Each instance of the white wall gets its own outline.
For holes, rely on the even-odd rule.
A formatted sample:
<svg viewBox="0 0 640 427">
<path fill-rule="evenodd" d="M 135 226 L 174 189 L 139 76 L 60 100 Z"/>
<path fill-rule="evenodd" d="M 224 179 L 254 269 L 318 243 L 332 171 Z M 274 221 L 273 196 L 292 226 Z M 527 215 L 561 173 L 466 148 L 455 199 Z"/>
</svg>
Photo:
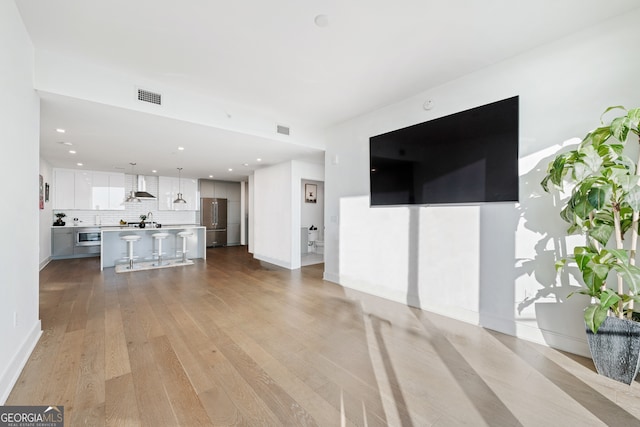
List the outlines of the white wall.
<svg viewBox="0 0 640 427">
<path fill-rule="evenodd" d="M 50 188 L 50 197 L 48 203 L 45 198 L 44 209 L 39 211 L 39 265 L 41 270 L 50 261 L 51 251 L 51 227 L 53 220 L 53 211 L 52 207 L 53 203 L 53 199 L 51 190 L 53 178 L 53 170 L 50 164 L 45 160 L 41 158 L 39 160 L 39 168 L 40 174 L 43 178 L 43 182 L 49 184 Z"/>
<path fill-rule="evenodd" d="M 539 185 L 549 161 L 565 141 L 585 134 L 598 125 L 601 112 L 609 105 L 639 106 L 640 86 L 636 84 L 640 69 L 640 57 L 635 54 L 640 36 L 640 10 L 531 51 L 337 126 L 327 132 L 325 189 L 326 193 L 325 278 L 349 287 L 413 305 L 580 354 L 587 354 L 581 310 L 586 301 L 579 296 L 566 300 L 574 279 L 564 276 L 558 284 L 553 265 L 558 251 L 564 256 L 573 243 L 564 238 L 565 228 L 551 197 L 542 191 Z M 515 95 L 520 95 L 520 203 L 454 207 L 368 208 L 368 138 L 372 136 Z M 434 108 L 426 112 L 422 107 L 425 100 L 432 100 Z"/>
<path fill-rule="evenodd" d="M 2 1 L 0 5 L 0 66 L 1 73 L 0 86 L 0 115 L 2 122 L 2 143 L 3 151 L 0 162 L 0 185 L 3 198 L 12 202 L 0 210 L 3 227 L 2 238 L 3 243 L 0 256 L 0 404 L 4 404 L 13 385 L 17 379 L 41 332 L 40 322 L 38 316 L 38 265 L 39 255 L 38 242 L 39 206 L 39 100 L 33 88 L 33 48 L 14 1 Z"/>
<path fill-rule="evenodd" d="M 290 162 L 288 162 L 256 170 L 254 174 L 254 216 L 253 249 L 254 257 L 286 268 L 292 268 L 291 251 L 292 204 L 293 194 L 291 190 L 292 175 Z"/>
<path fill-rule="evenodd" d="M 302 194 L 300 190 L 301 179 L 324 180 L 323 166 L 302 161 L 291 161 L 264 168 L 255 171 L 253 181 L 253 231 L 252 235 L 254 257 L 286 268 L 295 269 L 300 268 L 300 246 L 301 206 Z"/>
</svg>

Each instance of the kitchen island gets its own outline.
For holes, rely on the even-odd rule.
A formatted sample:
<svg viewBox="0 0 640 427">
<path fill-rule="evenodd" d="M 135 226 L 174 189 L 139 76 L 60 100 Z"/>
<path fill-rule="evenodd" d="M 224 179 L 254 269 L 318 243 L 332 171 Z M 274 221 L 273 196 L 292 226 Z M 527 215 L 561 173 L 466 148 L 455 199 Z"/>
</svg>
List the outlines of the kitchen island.
<svg viewBox="0 0 640 427">
<path fill-rule="evenodd" d="M 133 251 L 136 258 L 136 263 L 151 263 L 155 258 L 153 252 L 157 252 L 155 239 L 151 235 L 161 232 L 170 234 L 162 242 L 163 261 L 171 261 L 181 258 L 182 244 L 182 238 L 176 234 L 182 231 L 192 231 L 194 235 L 187 237 L 187 255 L 189 259 L 198 258 L 206 259 L 206 228 L 202 226 L 190 225 L 172 225 L 159 228 L 153 228 L 109 227 L 101 227 L 101 258 L 100 269 L 126 264 L 127 248 L 127 243 L 120 238 L 126 235 L 139 235 L 141 239 L 133 243 Z"/>
</svg>

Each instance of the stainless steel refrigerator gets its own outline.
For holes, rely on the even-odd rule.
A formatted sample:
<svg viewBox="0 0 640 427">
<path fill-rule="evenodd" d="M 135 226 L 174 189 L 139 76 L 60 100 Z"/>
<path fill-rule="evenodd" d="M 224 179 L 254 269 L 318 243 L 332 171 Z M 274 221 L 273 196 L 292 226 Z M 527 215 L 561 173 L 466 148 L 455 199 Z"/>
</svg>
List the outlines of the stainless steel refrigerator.
<svg viewBox="0 0 640 427">
<path fill-rule="evenodd" d="M 227 242 L 227 199 L 215 198 L 201 198 L 201 226 L 206 227 L 206 246 L 209 247 L 226 246 Z"/>
</svg>

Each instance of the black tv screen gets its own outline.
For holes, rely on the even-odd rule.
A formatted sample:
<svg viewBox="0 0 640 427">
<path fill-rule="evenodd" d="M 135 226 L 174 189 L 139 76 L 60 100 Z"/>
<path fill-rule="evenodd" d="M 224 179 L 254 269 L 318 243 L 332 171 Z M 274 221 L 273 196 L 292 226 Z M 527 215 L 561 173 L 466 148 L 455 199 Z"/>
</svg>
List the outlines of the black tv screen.
<svg viewBox="0 0 640 427">
<path fill-rule="evenodd" d="M 499 101 L 376 136 L 370 137 L 370 197 L 372 206 L 400 205 L 461 204 L 471 204 L 489 202 L 518 202 L 519 97 L 516 96 Z"/>
</svg>

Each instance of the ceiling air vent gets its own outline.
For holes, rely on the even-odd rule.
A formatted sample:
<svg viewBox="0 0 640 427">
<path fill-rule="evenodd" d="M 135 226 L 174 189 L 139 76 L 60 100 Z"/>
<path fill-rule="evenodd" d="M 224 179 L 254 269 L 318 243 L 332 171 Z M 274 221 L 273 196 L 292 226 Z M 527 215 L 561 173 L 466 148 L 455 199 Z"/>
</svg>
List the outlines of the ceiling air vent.
<svg viewBox="0 0 640 427">
<path fill-rule="evenodd" d="M 284 135 L 289 135 L 290 133 L 290 128 L 282 125 L 277 125 L 277 133 Z"/>
<path fill-rule="evenodd" d="M 161 105 L 161 94 L 151 92 L 146 90 L 140 89 L 137 90 L 138 93 L 137 98 L 140 101 L 146 102 L 158 105 Z"/>
</svg>

